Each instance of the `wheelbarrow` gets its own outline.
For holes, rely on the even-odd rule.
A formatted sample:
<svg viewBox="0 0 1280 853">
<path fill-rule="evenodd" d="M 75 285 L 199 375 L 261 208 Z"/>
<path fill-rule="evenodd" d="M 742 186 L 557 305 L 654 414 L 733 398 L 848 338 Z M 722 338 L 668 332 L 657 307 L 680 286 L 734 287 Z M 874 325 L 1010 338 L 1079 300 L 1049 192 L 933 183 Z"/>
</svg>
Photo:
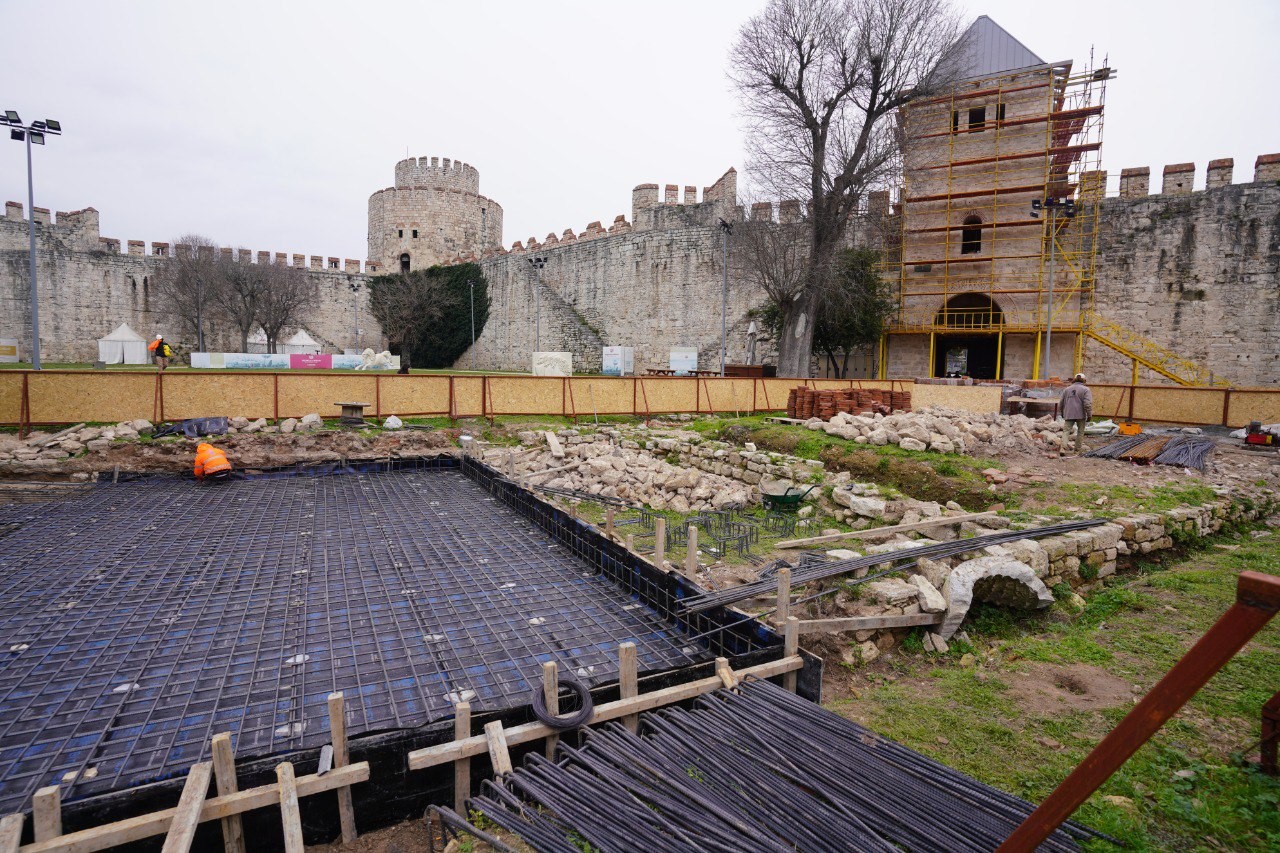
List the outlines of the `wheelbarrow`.
<svg viewBox="0 0 1280 853">
<path fill-rule="evenodd" d="M 776 511 L 787 511 L 796 509 L 805 496 L 818 486 L 813 485 L 803 490 L 793 487 L 788 487 L 783 493 L 772 493 L 761 490 L 762 499 L 768 509 Z"/>
</svg>

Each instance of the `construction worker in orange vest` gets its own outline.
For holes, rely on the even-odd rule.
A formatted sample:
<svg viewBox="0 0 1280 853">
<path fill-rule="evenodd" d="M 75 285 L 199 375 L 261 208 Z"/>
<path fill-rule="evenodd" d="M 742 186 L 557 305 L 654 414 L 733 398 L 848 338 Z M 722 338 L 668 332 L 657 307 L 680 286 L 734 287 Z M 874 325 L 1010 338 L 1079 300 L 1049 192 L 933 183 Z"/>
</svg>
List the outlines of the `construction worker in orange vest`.
<svg viewBox="0 0 1280 853">
<path fill-rule="evenodd" d="M 232 469 L 224 451 L 207 443 L 202 443 L 198 446 L 194 466 L 194 473 L 197 479 L 203 480 L 207 478 L 223 478 L 229 475 Z"/>
</svg>

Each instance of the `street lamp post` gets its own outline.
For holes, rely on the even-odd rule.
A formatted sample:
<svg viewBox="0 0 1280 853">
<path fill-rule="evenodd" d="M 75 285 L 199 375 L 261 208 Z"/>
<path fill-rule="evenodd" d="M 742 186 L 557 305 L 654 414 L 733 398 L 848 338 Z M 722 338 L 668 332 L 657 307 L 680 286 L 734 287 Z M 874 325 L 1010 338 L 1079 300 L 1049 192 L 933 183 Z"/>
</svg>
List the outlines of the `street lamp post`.
<svg viewBox="0 0 1280 853">
<path fill-rule="evenodd" d="M 535 351 L 541 351 L 540 340 L 540 275 L 541 271 L 545 265 L 547 258 L 542 256 L 538 256 L 527 259 L 534 273 L 535 315 Z"/>
<path fill-rule="evenodd" d="M 2 123 L 9 126 L 11 140 L 25 142 L 28 168 L 29 228 L 29 258 L 30 302 L 32 337 L 32 369 L 40 370 L 39 330 L 34 197 L 33 185 L 32 144 L 44 145 L 46 135 L 61 135 L 60 122 L 50 119 L 34 122 L 28 126 L 23 124 L 17 111 L 5 110 Z"/>
<path fill-rule="evenodd" d="M 1048 197 L 1043 200 L 1032 199 L 1030 215 L 1034 218 L 1038 218 L 1042 209 L 1047 214 L 1050 248 L 1047 298 L 1048 302 L 1046 314 L 1046 334 L 1043 367 L 1043 378 L 1048 379 L 1050 375 L 1053 310 L 1053 298 L 1056 251 L 1056 227 L 1058 216 L 1062 215 L 1069 219 L 1074 218 L 1076 212 L 1074 199 L 1059 199 L 1055 197 Z"/>
<path fill-rule="evenodd" d="M 726 374 L 727 308 L 728 270 L 727 261 L 727 251 L 729 237 L 732 231 L 732 224 L 720 217 L 719 226 L 723 234 L 722 257 L 723 274 L 722 293 L 722 340 L 720 366 L 720 374 L 723 378 Z"/>
<path fill-rule="evenodd" d="M 361 288 L 360 282 L 353 280 L 349 282 L 349 288 L 353 294 L 354 331 L 355 350 L 360 351 L 359 309 L 359 299 L 358 294 Z"/>
</svg>

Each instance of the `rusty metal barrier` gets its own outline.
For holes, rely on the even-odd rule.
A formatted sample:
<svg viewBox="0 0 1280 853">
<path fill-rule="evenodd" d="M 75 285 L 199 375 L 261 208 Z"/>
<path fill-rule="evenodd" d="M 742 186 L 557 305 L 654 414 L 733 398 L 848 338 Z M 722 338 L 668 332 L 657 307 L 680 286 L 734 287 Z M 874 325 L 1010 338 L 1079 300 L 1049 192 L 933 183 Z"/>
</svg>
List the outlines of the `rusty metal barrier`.
<svg viewBox="0 0 1280 853">
<path fill-rule="evenodd" d="M 998 849 L 996 853 L 1018 853 L 1034 850 L 1135 753 L 1197 692 L 1263 628 L 1280 609 L 1280 577 L 1254 572 L 1242 572 L 1238 579 L 1236 601 L 1205 634 L 1015 831 Z"/>
</svg>

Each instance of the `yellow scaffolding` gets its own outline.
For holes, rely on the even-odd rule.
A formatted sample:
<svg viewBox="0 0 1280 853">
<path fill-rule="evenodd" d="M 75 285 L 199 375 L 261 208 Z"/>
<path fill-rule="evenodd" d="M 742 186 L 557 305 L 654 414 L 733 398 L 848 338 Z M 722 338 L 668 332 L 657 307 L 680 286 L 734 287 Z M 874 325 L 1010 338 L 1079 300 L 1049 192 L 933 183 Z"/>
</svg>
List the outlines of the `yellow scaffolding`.
<svg viewBox="0 0 1280 853">
<path fill-rule="evenodd" d="M 886 253 L 885 275 L 895 282 L 899 305 L 888 335 L 930 335 L 930 374 L 938 334 L 994 334 L 997 338 L 997 371 L 1001 371 L 1007 334 L 1034 334 L 1037 352 L 1051 316 L 1054 334 L 1075 334 L 1075 369 L 1082 358 L 1081 340 L 1092 312 L 1099 201 L 1106 190 L 1100 155 L 1107 69 L 1073 72 L 1070 61 L 1010 72 L 993 78 L 964 82 L 946 95 L 908 104 L 900 120 L 906 136 L 903 177 L 896 210 L 900 223 L 898 245 Z M 1032 201 L 1074 204 L 1074 217 L 1032 211 Z M 1051 254 L 1054 280 L 1052 304 L 1047 293 Z M 882 365 L 887 358 L 888 340 L 880 345 Z"/>
</svg>

